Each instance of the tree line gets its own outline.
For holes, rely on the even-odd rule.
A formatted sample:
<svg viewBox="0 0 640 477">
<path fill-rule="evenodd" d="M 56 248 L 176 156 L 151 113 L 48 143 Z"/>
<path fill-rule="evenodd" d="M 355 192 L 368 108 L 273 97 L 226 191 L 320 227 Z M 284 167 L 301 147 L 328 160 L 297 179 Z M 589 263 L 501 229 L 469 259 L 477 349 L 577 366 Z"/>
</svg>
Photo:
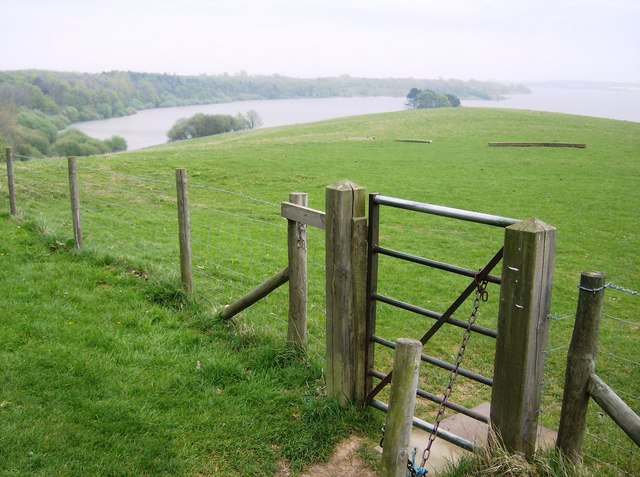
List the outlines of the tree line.
<svg viewBox="0 0 640 477">
<path fill-rule="evenodd" d="M 15 147 L 19 154 L 38 156 L 63 154 L 63 148 L 52 131 L 62 131 L 73 122 L 108 118 L 132 114 L 143 109 L 200 104 L 209 104 L 241 100 L 349 96 L 402 96 L 412 87 L 454 94 L 459 97 L 493 99 L 509 93 L 529 91 L 523 86 L 489 82 L 436 79 L 429 80 L 353 78 L 347 75 L 338 77 L 309 79 L 291 78 L 278 75 L 249 75 L 243 72 L 235 75 L 191 76 L 115 71 L 96 74 L 60 72 L 36 70 L 0 71 L 0 140 Z M 74 133 L 72 138 L 79 139 L 81 134 Z M 82 138 L 86 145 L 92 142 Z M 120 148 L 122 141 L 116 140 Z"/>
</svg>

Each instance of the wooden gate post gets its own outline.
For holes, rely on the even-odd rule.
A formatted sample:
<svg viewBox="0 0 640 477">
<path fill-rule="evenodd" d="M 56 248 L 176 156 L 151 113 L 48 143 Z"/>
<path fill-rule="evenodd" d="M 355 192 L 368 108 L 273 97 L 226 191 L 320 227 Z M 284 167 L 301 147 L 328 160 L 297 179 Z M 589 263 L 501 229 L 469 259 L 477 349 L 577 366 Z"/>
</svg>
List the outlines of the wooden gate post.
<svg viewBox="0 0 640 477">
<path fill-rule="evenodd" d="M 76 157 L 68 157 L 68 170 L 70 194 L 72 216 L 74 237 L 74 245 L 76 250 L 82 249 L 83 242 L 80 211 L 79 192 L 77 176 L 77 162 Z"/>
<path fill-rule="evenodd" d="M 176 171 L 176 180 L 177 200 L 179 231 L 180 263 L 182 284 L 187 293 L 191 293 L 193 289 L 192 260 L 190 228 L 190 216 L 188 196 L 188 182 L 186 169 L 178 168 Z"/>
<path fill-rule="evenodd" d="M 556 229 L 534 218 L 511 225 L 505 229 L 504 252 L 493 382 L 490 419 L 492 428 L 499 435 L 508 451 L 523 453 L 527 459 L 531 459 L 535 452 L 536 439 L 544 368 L 544 353 L 548 332 L 548 316 L 550 306 L 556 234 Z"/>
<path fill-rule="evenodd" d="M 289 278 L 289 298 L 288 331 L 287 338 L 289 342 L 301 347 L 305 347 L 307 343 L 307 226 L 303 223 L 288 219 L 288 256 Z M 289 202 L 298 205 L 308 207 L 308 193 L 294 192 L 289 195 Z"/>
<path fill-rule="evenodd" d="M 394 371 L 391 383 L 390 399 L 384 436 L 382 459 L 379 477 L 405 477 L 407 473 L 407 463 L 409 459 L 409 447 L 415 407 L 419 372 L 422 349 L 422 343 L 418 340 L 399 338 L 397 342 L 394 358 Z"/>
<path fill-rule="evenodd" d="M 556 446 L 573 461 L 579 461 L 582 456 L 582 446 L 584 435 L 589 398 L 588 387 L 590 376 L 595 370 L 595 360 L 598 343 L 600 316 L 604 298 L 605 274 L 598 272 L 583 272 L 581 275 L 578 300 L 575 322 L 568 354 L 562 408 Z"/>
<path fill-rule="evenodd" d="M 346 406 L 352 403 L 360 404 L 364 403 L 364 377 L 359 375 L 364 372 L 366 348 L 366 315 L 365 311 L 366 277 L 366 243 L 365 190 L 347 179 L 326 187 L 326 371 L 327 393 L 329 397 L 337 399 L 340 405 Z"/>
<path fill-rule="evenodd" d="M 12 147 L 6 147 L 6 161 L 7 173 L 8 187 L 10 207 L 10 212 L 11 216 L 17 216 L 17 211 L 15 195 L 15 186 L 14 179 L 13 162 Z"/>
</svg>

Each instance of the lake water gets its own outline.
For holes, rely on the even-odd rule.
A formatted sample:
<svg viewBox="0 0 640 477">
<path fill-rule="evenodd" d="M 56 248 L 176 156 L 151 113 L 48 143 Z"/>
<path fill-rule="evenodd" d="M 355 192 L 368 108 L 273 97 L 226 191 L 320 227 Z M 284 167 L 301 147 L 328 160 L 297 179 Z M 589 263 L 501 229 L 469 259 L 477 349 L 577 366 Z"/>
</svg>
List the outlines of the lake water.
<svg viewBox="0 0 640 477">
<path fill-rule="evenodd" d="M 93 137 L 104 139 L 117 135 L 125 137 L 129 151 L 167 142 L 166 133 L 178 119 L 190 117 L 197 113 L 234 115 L 252 110 L 257 111 L 262 119 L 263 127 L 268 127 L 303 123 L 348 116 L 375 113 L 399 111 L 404 108 L 405 98 L 391 97 L 341 97 L 337 98 L 313 98 L 243 101 L 227 103 L 143 110 L 134 115 L 122 117 L 76 123 L 69 126 L 76 128 Z"/>
<path fill-rule="evenodd" d="M 404 109 L 405 97 L 363 97 L 341 98 L 311 98 L 249 101 L 145 110 L 131 116 L 76 123 L 72 126 L 93 137 L 105 139 L 118 134 L 126 139 L 129 151 L 167 142 L 166 133 L 178 119 L 189 117 L 197 113 L 233 115 L 253 110 L 260 114 L 264 127 L 303 123 L 348 116 L 374 113 L 398 111 Z M 640 90 L 615 91 L 611 90 L 548 88 L 534 88 L 531 94 L 520 94 L 501 101 L 462 100 L 463 107 L 483 107 L 524 109 L 575 114 L 640 122 Z"/>
<path fill-rule="evenodd" d="M 640 90 L 573 89 L 565 88 L 531 88 L 532 94 L 518 94 L 501 101 L 462 100 L 462 105 L 469 107 L 485 107 L 522 109 L 563 113 L 640 122 Z"/>
</svg>

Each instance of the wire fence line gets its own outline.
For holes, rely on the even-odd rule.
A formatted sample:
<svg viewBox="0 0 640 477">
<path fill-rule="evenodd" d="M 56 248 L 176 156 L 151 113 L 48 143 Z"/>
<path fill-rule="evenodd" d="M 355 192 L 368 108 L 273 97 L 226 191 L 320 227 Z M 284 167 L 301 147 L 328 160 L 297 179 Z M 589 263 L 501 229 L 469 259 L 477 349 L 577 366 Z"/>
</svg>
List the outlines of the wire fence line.
<svg viewBox="0 0 640 477">
<path fill-rule="evenodd" d="M 279 204 L 190 180 L 189 193 L 191 212 L 193 263 L 195 288 L 217 311 L 264 281 L 287 265 L 287 224 L 280 215 Z M 179 258 L 175 181 L 146 177 L 79 163 L 78 169 L 83 226 L 87 249 L 130 263 L 132 272 L 145 279 L 154 273 L 169 280 L 178 280 Z M 35 164 L 21 161 L 14 163 L 20 212 L 53 238 L 52 247 L 63 246 L 66 238 L 72 236 L 69 189 L 66 162 L 60 159 L 42 159 Z M 634 317 L 624 315 L 624 309 L 608 303 L 603 314 L 597 371 L 636 412 L 640 412 L 640 374 L 635 345 L 629 343 L 638 339 L 639 322 Z M 590 407 L 584 459 L 610 475 L 628 475 L 640 466 L 640 454 L 637 447 L 629 447 L 628 439 L 619 429 L 615 439 L 603 438 L 600 431 L 609 425 L 595 405 Z M 325 285 L 324 232 L 308 228 L 308 267 L 309 355 L 322 363 L 325 343 L 324 304 Z M 552 428 L 559 419 L 566 359 L 570 333 L 566 333 L 576 315 L 562 313 L 549 316 L 552 326 L 564 327 L 566 331 L 552 334 L 544 355 L 555 371 L 544 378 L 545 399 L 540 412 Z M 247 331 L 257 330 L 279 336 L 286 336 L 288 304 L 286 291 L 278 290 L 243 313 L 240 322 Z M 637 291 L 608 282 L 611 292 L 635 301 Z M 472 363 L 474 369 L 484 372 L 485 363 Z M 479 392 L 470 386 L 464 393 L 473 394 Z M 442 349 L 443 359 L 451 351 Z M 620 455 L 628 456 L 623 462 Z"/>
<path fill-rule="evenodd" d="M 610 282 L 602 288 L 612 290 L 606 294 L 600 322 L 598 353 L 596 357 L 596 372 L 629 406 L 636 414 L 640 414 L 640 361 L 638 357 L 637 347 L 640 339 L 640 323 L 634 314 L 637 309 L 637 293 L 632 289 L 616 285 Z M 584 462 L 599 475 L 612 476 L 635 476 L 640 466 L 640 449 L 600 408 L 595 402 L 591 401 L 589 405 L 583 449 Z M 559 421 L 567 357 L 575 318 L 575 314 L 555 313 L 549 316 L 552 331 L 545 351 L 546 365 L 544 388 L 544 404 L 541 411 L 543 422 L 554 429 Z"/>
<path fill-rule="evenodd" d="M 227 190 L 190 180 L 189 193 L 194 290 L 217 312 L 287 266 L 287 221 L 280 216 L 280 204 L 254 197 L 239 191 Z M 84 245 L 86 251 L 126 263 L 134 274 L 144 279 L 154 276 L 163 280 L 178 281 L 180 268 L 178 234 L 176 183 L 174 178 L 147 177 L 109 169 L 107 165 L 78 161 L 77 171 Z M 14 169 L 17 200 L 20 215 L 34 222 L 52 241 L 52 247 L 69 245 L 69 237 L 73 237 L 67 164 L 62 158 L 33 161 L 14 161 Z M 309 230 L 308 294 L 309 355 L 321 363 L 324 355 L 324 235 L 319 231 Z M 258 332 L 287 337 L 288 295 L 284 286 L 243 312 L 236 321 L 245 333 Z M 283 191 L 283 202 L 288 199 L 288 191 Z"/>
</svg>

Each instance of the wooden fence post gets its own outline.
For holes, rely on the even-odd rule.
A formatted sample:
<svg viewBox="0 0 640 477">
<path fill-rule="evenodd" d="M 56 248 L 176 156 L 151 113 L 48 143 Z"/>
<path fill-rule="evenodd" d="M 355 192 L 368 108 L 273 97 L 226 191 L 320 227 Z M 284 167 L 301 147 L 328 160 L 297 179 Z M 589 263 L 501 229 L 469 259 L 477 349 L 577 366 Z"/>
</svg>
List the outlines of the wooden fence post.
<svg viewBox="0 0 640 477">
<path fill-rule="evenodd" d="M 11 216 L 17 216 L 17 211 L 15 195 L 15 185 L 14 181 L 13 160 L 12 147 L 6 147 L 6 161 L 7 171 L 8 187 L 10 207 L 10 212 Z"/>
<path fill-rule="evenodd" d="M 76 157 L 70 156 L 72 157 L 68 157 L 68 170 L 69 180 L 70 196 L 72 216 L 73 223 L 74 243 L 75 249 L 78 250 L 82 248 L 83 244 L 82 229 L 81 224 L 80 209 L 79 192 L 77 174 L 77 162 Z"/>
<path fill-rule="evenodd" d="M 634 442 L 640 448 L 640 417 L 616 394 L 617 393 L 593 372 L 590 376 L 587 389 L 590 396 Z"/>
<path fill-rule="evenodd" d="M 351 182 L 344 180 L 327 187 L 326 194 L 326 366 L 327 395 L 336 399 L 343 406 L 353 403 L 362 404 L 364 400 L 364 391 L 357 390 L 357 383 L 363 381 L 358 375 L 359 370 L 363 370 L 366 351 L 365 310 L 366 258 L 366 234 L 362 235 L 362 220 L 365 210 L 365 189 Z"/>
<path fill-rule="evenodd" d="M 589 398 L 588 387 L 590 375 L 595 372 L 595 361 L 598 343 L 600 316 L 604 298 L 605 274 L 598 272 L 583 272 L 581 275 L 576 316 L 572 337 L 567 357 L 567 363 L 561 415 L 556 445 L 567 456 L 574 461 L 579 461 L 582 456 L 582 446 L 584 435 Z"/>
<path fill-rule="evenodd" d="M 409 459 L 409 447 L 414 413 L 415 413 L 416 396 L 422 348 L 421 341 L 401 338 L 397 340 L 394 358 L 394 372 L 391 383 L 390 399 L 384 436 L 382 459 L 379 477 L 405 477 L 407 473 L 407 463 Z"/>
<path fill-rule="evenodd" d="M 188 197 L 188 182 L 186 169 L 178 168 L 176 172 L 177 203 L 178 209 L 179 237 L 181 278 L 184 289 L 188 293 L 193 292 L 193 283 L 191 249 L 190 224 L 190 217 Z"/>
<path fill-rule="evenodd" d="M 249 292 L 239 299 L 232 303 L 224 307 L 221 313 L 221 318 L 226 319 L 231 318 L 263 298 L 281 286 L 289 280 L 289 269 L 285 268 L 254 289 Z"/>
<path fill-rule="evenodd" d="M 544 353 L 548 332 L 548 316 L 550 305 L 555 247 L 556 229 L 536 219 L 530 219 L 505 228 L 504 252 L 497 335 L 490 417 L 492 429 L 499 435 L 508 451 L 523 453 L 528 460 L 534 456 L 543 377 Z"/>
<path fill-rule="evenodd" d="M 307 226 L 303 223 L 288 219 L 288 257 L 289 279 L 289 301 L 288 324 L 288 340 L 298 346 L 305 347 L 307 343 Z M 306 207 L 308 206 L 308 194 L 299 192 L 289 194 L 289 202 Z"/>
</svg>

